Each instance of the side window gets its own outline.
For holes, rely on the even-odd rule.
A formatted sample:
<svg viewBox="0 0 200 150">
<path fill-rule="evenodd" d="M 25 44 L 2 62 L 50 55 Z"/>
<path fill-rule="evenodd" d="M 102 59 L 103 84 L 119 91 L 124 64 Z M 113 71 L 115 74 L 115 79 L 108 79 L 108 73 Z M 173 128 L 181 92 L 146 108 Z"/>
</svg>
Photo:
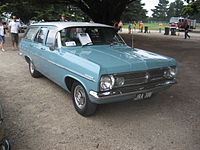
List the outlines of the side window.
<svg viewBox="0 0 200 150">
<path fill-rule="evenodd" d="M 56 39 L 57 31 L 55 30 L 49 30 L 46 41 L 45 45 L 46 43 L 46 46 L 50 47 L 51 46 L 55 46 L 56 41 L 55 37 Z"/>
<path fill-rule="evenodd" d="M 43 43 L 45 39 L 45 36 L 47 32 L 47 28 L 41 28 L 37 34 L 34 41 L 39 43 Z"/>
<path fill-rule="evenodd" d="M 33 28 L 29 28 L 24 37 L 25 39 L 32 40 L 36 33 L 38 29 L 38 27 L 31 27 Z"/>
<path fill-rule="evenodd" d="M 82 30 L 82 28 L 78 28 L 74 27 L 75 28 L 67 28 L 60 31 L 61 37 L 61 42 L 62 46 L 70 46 L 68 45 L 73 46 L 79 46 L 81 45 L 80 41 L 78 37 L 78 33 L 84 33 Z"/>
</svg>

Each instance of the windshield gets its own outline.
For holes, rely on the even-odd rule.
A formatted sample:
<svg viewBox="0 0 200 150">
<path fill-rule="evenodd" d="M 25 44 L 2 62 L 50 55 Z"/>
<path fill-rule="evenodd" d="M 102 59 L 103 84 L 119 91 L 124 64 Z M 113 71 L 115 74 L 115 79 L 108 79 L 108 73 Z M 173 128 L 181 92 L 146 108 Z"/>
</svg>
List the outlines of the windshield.
<svg viewBox="0 0 200 150">
<path fill-rule="evenodd" d="M 62 46 L 72 46 L 97 45 L 106 45 L 121 44 L 125 44 L 123 40 L 117 33 L 115 29 L 107 27 L 69 27 L 71 28 L 66 28 L 60 31 Z"/>
</svg>

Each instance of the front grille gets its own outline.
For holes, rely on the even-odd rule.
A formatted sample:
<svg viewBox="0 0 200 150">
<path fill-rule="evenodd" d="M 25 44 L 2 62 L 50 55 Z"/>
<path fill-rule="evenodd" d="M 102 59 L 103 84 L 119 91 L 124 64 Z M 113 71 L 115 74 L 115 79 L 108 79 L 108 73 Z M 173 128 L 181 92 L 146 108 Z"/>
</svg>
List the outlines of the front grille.
<svg viewBox="0 0 200 150">
<path fill-rule="evenodd" d="M 167 68 L 157 68 L 159 69 L 155 69 L 142 71 L 127 73 L 124 73 L 115 75 L 115 77 L 124 77 L 125 81 L 125 82 L 123 86 L 123 87 L 132 86 L 136 86 L 140 85 L 153 83 L 161 81 L 162 82 L 167 80 L 164 77 L 164 72 L 169 69 Z M 116 88 L 117 88 L 117 86 L 113 87 Z"/>
<path fill-rule="evenodd" d="M 144 84 L 129 86 L 121 87 L 117 88 L 117 90 L 123 93 L 127 93 L 132 92 L 146 90 L 153 89 L 153 88 L 161 86 L 165 84 L 166 83 L 166 79 L 164 79 L 162 80 L 154 81 Z"/>
</svg>

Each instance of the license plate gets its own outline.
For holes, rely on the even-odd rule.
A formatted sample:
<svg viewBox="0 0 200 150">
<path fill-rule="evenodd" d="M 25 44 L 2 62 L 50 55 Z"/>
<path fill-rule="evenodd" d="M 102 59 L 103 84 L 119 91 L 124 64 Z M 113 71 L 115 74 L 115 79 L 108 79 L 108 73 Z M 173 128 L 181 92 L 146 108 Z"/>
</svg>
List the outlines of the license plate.
<svg viewBox="0 0 200 150">
<path fill-rule="evenodd" d="M 149 92 L 145 93 L 141 93 L 137 94 L 135 98 L 133 99 L 135 100 L 139 100 L 149 98 L 152 96 L 152 92 Z"/>
</svg>

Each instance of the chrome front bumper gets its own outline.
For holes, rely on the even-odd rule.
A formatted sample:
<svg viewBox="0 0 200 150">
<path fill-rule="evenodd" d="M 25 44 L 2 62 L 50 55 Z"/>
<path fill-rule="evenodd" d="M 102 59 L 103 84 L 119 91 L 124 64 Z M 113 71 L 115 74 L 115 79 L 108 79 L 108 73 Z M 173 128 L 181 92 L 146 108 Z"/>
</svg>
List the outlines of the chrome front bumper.
<svg viewBox="0 0 200 150">
<path fill-rule="evenodd" d="M 166 82 L 156 84 L 152 87 L 142 87 L 142 86 L 138 88 L 132 88 L 131 91 L 129 87 L 129 90 L 122 90 L 118 89 L 110 91 L 102 92 L 99 93 L 94 91 L 90 91 L 89 94 L 90 97 L 95 99 L 98 100 L 102 100 L 115 98 L 119 97 L 128 96 L 141 93 L 153 92 L 154 93 L 159 91 L 163 89 L 165 89 L 171 86 L 172 85 L 177 83 L 178 82 L 174 79 L 175 80 L 164 81 Z"/>
</svg>

